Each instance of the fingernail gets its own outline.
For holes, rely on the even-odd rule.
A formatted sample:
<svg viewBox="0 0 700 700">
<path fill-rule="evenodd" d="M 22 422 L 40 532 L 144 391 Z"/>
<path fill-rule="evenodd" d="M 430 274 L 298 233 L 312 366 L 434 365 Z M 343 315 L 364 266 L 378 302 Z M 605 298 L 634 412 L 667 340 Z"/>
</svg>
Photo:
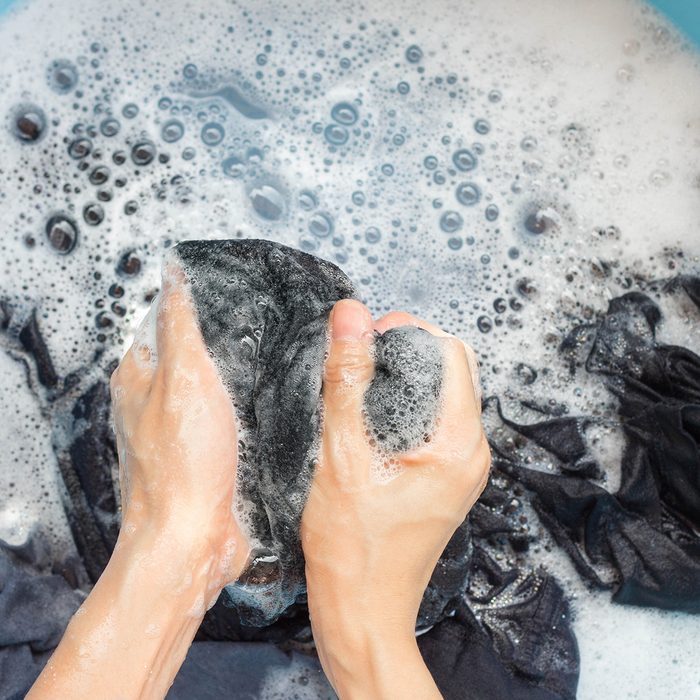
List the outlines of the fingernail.
<svg viewBox="0 0 700 700">
<path fill-rule="evenodd" d="M 347 299 L 337 302 L 332 311 L 330 320 L 331 326 L 331 335 L 333 340 L 360 340 L 372 335 L 372 318 L 366 306 L 355 300 Z"/>
</svg>

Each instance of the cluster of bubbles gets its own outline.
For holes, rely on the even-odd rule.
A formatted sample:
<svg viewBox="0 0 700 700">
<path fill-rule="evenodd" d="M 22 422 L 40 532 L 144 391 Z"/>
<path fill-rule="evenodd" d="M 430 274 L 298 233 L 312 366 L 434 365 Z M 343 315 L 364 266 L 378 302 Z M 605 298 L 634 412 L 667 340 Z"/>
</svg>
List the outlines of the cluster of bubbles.
<svg viewBox="0 0 700 700">
<path fill-rule="evenodd" d="M 136 0 L 120 0 L 112 6 L 81 0 L 53 10 L 62 31 L 50 31 L 35 19 L 49 0 L 33 0 L 0 30 L 21 77 L 2 92 L 2 222 L 0 292 L 16 306 L 39 310 L 39 322 L 60 373 L 68 374 L 96 355 L 117 359 L 159 286 L 158 269 L 165 250 L 182 238 L 270 238 L 337 262 L 351 276 L 375 314 L 402 307 L 472 342 L 481 357 L 485 389 L 513 399 L 535 392 L 556 396 L 571 410 L 591 411 L 601 401 L 558 367 L 556 349 L 570 324 L 594 320 L 612 295 L 631 289 L 649 290 L 653 279 L 697 269 L 698 241 L 687 235 L 689 213 L 700 184 L 687 117 L 699 108 L 692 91 L 675 102 L 661 97 L 659 68 L 698 81 L 697 61 L 661 20 L 630 0 L 585 10 L 574 2 L 536 3 L 517 28 L 504 21 L 505 9 L 464 7 L 458 18 L 450 7 L 427 10 L 415 1 L 401 8 L 328 7 L 318 2 L 267 13 L 248 2 L 236 7 L 214 0 L 198 16 L 177 7 L 154 18 Z M 542 18 L 555 11 L 565 18 L 611 13 L 621 4 L 629 5 L 629 22 L 609 21 L 610 35 L 600 39 L 601 61 L 581 66 L 560 37 L 538 38 Z M 30 52 L 30 26 L 40 34 L 46 53 Z"/>
</svg>

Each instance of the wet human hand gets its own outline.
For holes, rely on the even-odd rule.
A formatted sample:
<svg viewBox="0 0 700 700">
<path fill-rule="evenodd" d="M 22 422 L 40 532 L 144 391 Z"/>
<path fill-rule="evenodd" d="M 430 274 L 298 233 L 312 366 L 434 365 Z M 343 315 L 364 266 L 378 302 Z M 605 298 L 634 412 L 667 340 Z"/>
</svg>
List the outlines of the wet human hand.
<svg viewBox="0 0 700 700">
<path fill-rule="evenodd" d="M 302 520 L 302 536 L 312 628 L 324 669 L 341 697 L 434 697 L 438 693 L 417 651 L 414 628 L 421 599 L 441 552 L 487 483 L 491 455 L 481 426 L 475 356 L 461 341 L 408 314 L 393 313 L 373 324 L 368 310 L 357 301 L 339 301 L 331 315 L 331 344 L 325 368 L 323 390 L 324 418 L 323 433 L 317 469 Z M 417 325 L 438 337 L 443 350 L 444 372 L 440 411 L 431 439 L 417 448 L 391 457 L 398 465 L 398 474 L 390 480 L 377 478 L 380 457 L 368 438 L 362 399 L 375 370 L 371 350 L 374 331 L 382 332 L 400 325 Z"/>
<path fill-rule="evenodd" d="M 198 545 L 209 550 L 216 563 L 211 570 L 211 588 L 216 589 L 237 578 L 245 565 L 249 552 L 246 540 L 232 511 L 236 481 L 237 453 L 237 425 L 235 411 L 199 330 L 193 305 L 181 272 L 171 264 L 164 269 L 162 291 L 138 332 L 133 344 L 112 376 L 111 388 L 119 461 L 119 471 L 122 507 L 122 538 L 144 527 L 173 534 L 172 547 Z"/>
</svg>

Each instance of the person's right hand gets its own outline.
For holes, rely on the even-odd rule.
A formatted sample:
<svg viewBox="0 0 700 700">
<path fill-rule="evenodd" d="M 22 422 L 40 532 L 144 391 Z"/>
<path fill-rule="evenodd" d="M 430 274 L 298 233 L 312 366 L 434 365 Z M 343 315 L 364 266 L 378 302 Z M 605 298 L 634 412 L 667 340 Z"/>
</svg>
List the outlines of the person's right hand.
<svg viewBox="0 0 700 700">
<path fill-rule="evenodd" d="M 338 301 L 331 314 L 331 344 L 325 367 L 323 390 L 324 417 L 322 439 L 317 469 L 302 519 L 302 541 L 306 562 L 307 589 L 313 633 L 324 669 L 340 697 L 429 697 L 440 696 L 417 650 L 414 631 L 419 604 L 438 559 L 456 528 L 460 525 L 487 483 L 491 454 L 482 429 L 476 385 L 476 361 L 472 351 L 458 339 L 407 314 L 392 313 L 373 325 L 368 309 L 357 301 Z M 443 347 L 444 369 L 441 410 L 431 439 L 416 449 L 392 457 L 399 466 L 399 475 L 388 481 L 375 478 L 378 456 L 368 439 L 363 408 L 364 393 L 375 371 L 372 356 L 373 332 L 403 325 L 417 325 L 439 337 Z"/>
</svg>

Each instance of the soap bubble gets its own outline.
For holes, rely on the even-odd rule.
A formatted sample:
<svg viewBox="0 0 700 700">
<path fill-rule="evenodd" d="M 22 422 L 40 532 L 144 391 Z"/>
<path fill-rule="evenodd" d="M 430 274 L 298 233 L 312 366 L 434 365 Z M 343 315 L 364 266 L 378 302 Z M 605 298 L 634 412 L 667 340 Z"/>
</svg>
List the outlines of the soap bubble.
<svg viewBox="0 0 700 700">
<path fill-rule="evenodd" d="M 93 145 L 91 140 L 87 138 L 79 138 L 74 140 L 69 144 L 68 153 L 71 158 L 78 160 L 86 157 L 91 153 Z"/>
<path fill-rule="evenodd" d="M 98 226 L 104 219 L 105 214 L 102 206 L 95 203 L 88 203 L 83 210 L 83 218 L 86 223 L 91 226 Z"/>
<path fill-rule="evenodd" d="M 222 161 L 222 169 L 225 175 L 232 178 L 240 178 L 245 172 L 245 164 L 236 156 L 231 156 Z"/>
<path fill-rule="evenodd" d="M 498 218 L 499 214 L 499 210 L 498 206 L 494 204 L 491 204 L 486 207 L 485 212 L 485 216 L 488 221 L 493 222 Z"/>
<path fill-rule="evenodd" d="M 225 135 L 225 131 L 221 124 L 214 122 L 209 122 L 202 127 L 201 134 L 202 141 L 209 146 L 215 146 L 221 143 Z"/>
<path fill-rule="evenodd" d="M 346 126 L 354 124 L 358 118 L 358 113 L 355 107 L 351 104 L 347 102 L 342 102 L 335 105 L 334 106 L 331 111 L 331 117 L 340 124 Z"/>
<path fill-rule="evenodd" d="M 463 182 L 458 185 L 455 192 L 457 200 L 462 204 L 466 206 L 472 206 L 478 203 L 481 198 L 481 192 L 479 187 L 475 183 L 469 182 Z"/>
<path fill-rule="evenodd" d="M 144 166 L 150 164 L 154 159 L 157 152 L 155 145 L 152 142 L 144 140 L 136 143 L 133 147 L 131 153 L 132 161 L 139 166 Z"/>
<path fill-rule="evenodd" d="M 422 59 L 423 53 L 419 46 L 415 45 L 410 45 L 406 50 L 405 55 L 408 62 L 414 64 L 419 63 Z"/>
<path fill-rule="evenodd" d="M 329 124 L 324 130 L 324 136 L 327 142 L 337 146 L 345 144 L 348 140 L 349 134 L 346 128 L 337 124 Z"/>
<path fill-rule="evenodd" d="M 128 119 L 134 119 L 139 113 L 139 107 L 134 103 L 127 103 L 122 109 L 122 116 Z"/>
<path fill-rule="evenodd" d="M 49 244 L 53 250 L 62 255 L 66 255 L 73 251 L 78 241 L 78 229 L 76 223 L 70 218 L 63 214 L 57 214 L 49 219 L 46 225 L 45 230 Z"/>
<path fill-rule="evenodd" d="M 377 243 L 381 238 L 381 233 L 377 227 L 372 226 L 366 229 L 365 234 L 365 239 L 368 243 L 373 244 Z"/>
<path fill-rule="evenodd" d="M 44 112 L 38 106 L 30 104 L 26 104 L 15 108 L 12 117 L 12 125 L 13 133 L 17 139 L 23 143 L 35 143 L 39 141 L 45 133 L 47 124 Z"/>
<path fill-rule="evenodd" d="M 101 122 L 100 126 L 100 130 L 103 135 L 107 137 L 112 137 L 118 134 L 120 130 L 120 123 L 117 119 L 113 118 L 106 118 Z"/>
<path fill-rule="evenodd" d="M 301 208 L 306 211 L 310 211 L 314 209 L 318 206 L 318 201 L 314 193 L 308 190 L 305 190 L 299 193 L 298 201 Z"/>
<path fill-rule="evenodd" d="M 478 162 L 476 157 L 469 149 L 460 149 L 454 153 L 452 159 L 455 166 L 458 170 L 466 172 L 466 171 L 470 171 L 476 168 Z"/>
<path fill-rule="evenodd" d="M 334 228 L 333 220 L 330 214 L 319 212 L 310 217 L 308 228 L 310 233 L 319 238 L 326 238 L 333 232 Z"/>
<path fill-rule="evenodd" d="M 75 65 L 70 61 L 63 59 L 56 59 L 50 65 L 48 71 L 48 82 L 50 87 L 56 92 L 60 94 L 65 94 L 74 89 L 78 82 L 78 71 Z"/>
<path fill-rule="evenodd" d="M 251 189 L 248 195 L 254 210 L 262 218 L 269 221 L 277 221 L 281 219 L 285 212 L 286 208 L 285 199 L 281 192 L 276 188 L 269 184 L 265 184 Z"/>
<path fill-rule="evenodd" d="M 463 218 L 458 212 L 449 210 L 444 212 L 440 218 L 440 226 L 443 231 L 447 233 L 453 233 L 461 229 L 463 225 Z"/>
<path fill-rule="evenodd" d="M 182 122 L 177 119 L 170 119 L 163 124 L 161 130 L 161 136 L 164 141 L 168 143 L 172 143 L 181 139 L 184 134 L 184 126 Z"/>
</svg>

